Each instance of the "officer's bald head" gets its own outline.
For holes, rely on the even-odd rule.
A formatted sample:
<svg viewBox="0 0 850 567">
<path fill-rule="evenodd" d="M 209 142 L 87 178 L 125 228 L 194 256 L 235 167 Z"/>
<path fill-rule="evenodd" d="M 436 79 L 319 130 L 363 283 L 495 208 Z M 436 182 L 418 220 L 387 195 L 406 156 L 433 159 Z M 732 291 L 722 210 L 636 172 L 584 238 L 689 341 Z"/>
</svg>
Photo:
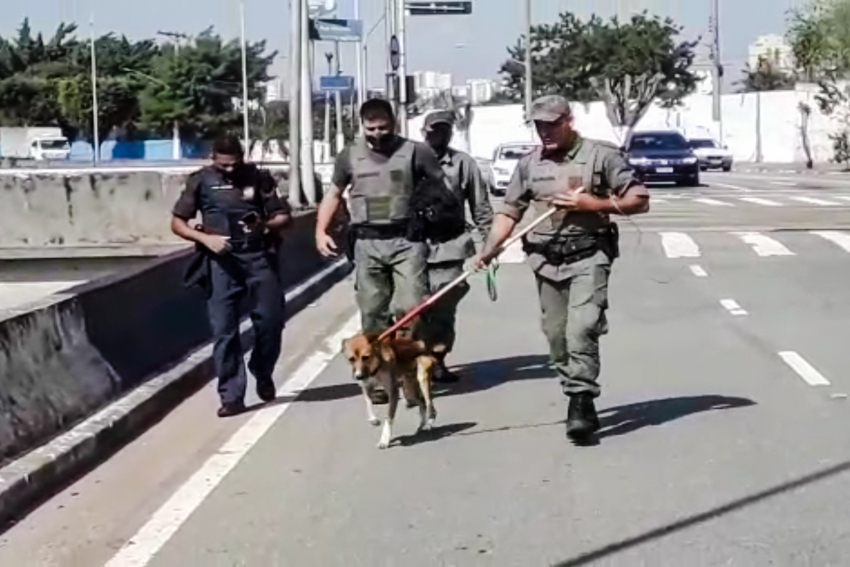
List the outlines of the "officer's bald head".
<svg viewBox="0 0 850 567">
<path fill-rule="evenodd" d="M 575 133 L 572 127 L 573 117 L 568 100 L 559 95 L 547 95 L 538 98 L 532 102 L 528 119 L 534 122 L 539 135 L 546 151 L 564 150 L 571 146 L 575 138 Z"/>
</svg>

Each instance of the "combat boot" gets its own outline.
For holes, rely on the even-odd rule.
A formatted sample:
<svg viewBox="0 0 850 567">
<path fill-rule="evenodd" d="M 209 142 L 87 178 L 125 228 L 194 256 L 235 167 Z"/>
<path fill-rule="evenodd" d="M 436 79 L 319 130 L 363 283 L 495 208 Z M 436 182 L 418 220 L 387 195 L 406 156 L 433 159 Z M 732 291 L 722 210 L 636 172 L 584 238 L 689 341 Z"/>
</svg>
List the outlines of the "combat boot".
<svg viewBox="0 0 850 567">
<path fill-rule="evenodd" d="M 432 376 L 432 381 L 435 383 L 455 383 L 459 381 L 459 377 L 448 369 L 445 364 L 443 357 L 438 357 L 436 366 L 434 368 L 434 372 Z"/>
<path fill-rule="evenodd" d="M 594 404 L 593 396 L 588 393 L 580 393 L 570 396 L 566 426 L 566 433 L 569 438 L 575 442 L 583 442 L 588 440 L 601 426 Z"/>
</svg>

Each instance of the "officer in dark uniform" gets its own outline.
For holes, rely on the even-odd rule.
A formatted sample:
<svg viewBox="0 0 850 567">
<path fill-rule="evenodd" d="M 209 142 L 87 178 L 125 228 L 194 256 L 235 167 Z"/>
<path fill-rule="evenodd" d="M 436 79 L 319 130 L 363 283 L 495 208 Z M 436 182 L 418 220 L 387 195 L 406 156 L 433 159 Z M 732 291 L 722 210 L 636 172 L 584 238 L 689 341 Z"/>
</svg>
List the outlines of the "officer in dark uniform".
<svg viewBox="0 0 850 567">
<path fill-rule="evenodd" d="M 221 403 L 218 415 L 223 418 L 243 412 L 247 382 L 239 331 L 240 305 L 247 292 L 251 300 L 250 311 L 255 339 L 249 369 L 255 377 L 258 397 L 267 403 L 276 397 L 273 371 L 281 350 L 281 336 L 284 325 L 284 295 L 277 268 L 277 248 L 280 230 L 289 223 L 291 210 L 287 202 L 279 197 L 275 181 L 268 171 L 243 162 L 243 149 L 238 137 L 226 137 L 215 141 L 213 149 L 213 163 L 191 174 L 173 210 L 172 231 L 180 237 L 197 243 L 209 258 L 208 313 L 215 339 L 214 361 L 219 380 L 218 387 Z M 204 225 L 194 228 L 188 223 L 200 211 Z"/>
</svg>

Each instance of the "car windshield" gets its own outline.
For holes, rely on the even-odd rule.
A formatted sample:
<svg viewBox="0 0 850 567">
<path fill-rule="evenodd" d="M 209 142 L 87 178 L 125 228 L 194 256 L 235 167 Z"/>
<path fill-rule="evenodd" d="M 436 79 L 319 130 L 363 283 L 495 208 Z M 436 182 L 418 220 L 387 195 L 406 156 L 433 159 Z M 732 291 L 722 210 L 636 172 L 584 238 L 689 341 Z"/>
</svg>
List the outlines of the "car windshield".
<svg viewBox="0 0 850 567">
<path fill-rule="evenodd" d="M 531 146 L 512 146 L 503 148 L 500 151 L 497 159 L 502 160 L 518 160 L 534 148 Z"/>
<path fill-rule="evenodd" d="M 41 148 L 47 150 L 62 150 L 67 149 L 68 145 L 67 140 L 63 139 L 42 139 L 40 142 Z"/>
<path fill-rule="evenodd" d="M 713 148 L 717 147 L 714 141 L 710 139 L 693 139 L 695 140 L 690 140 L 689 144 L 691 148 L 695 149 L 700 148 Z"/>
<path fill-rule="evenodd" d="M 668 150 L 687 149 L 688 145 L 685 139 L 680 135 L 672 133 L 668 134 L 643 134 L 635 135 L 632 140 L 630 146 L 630 150 Z"/>
</svg>

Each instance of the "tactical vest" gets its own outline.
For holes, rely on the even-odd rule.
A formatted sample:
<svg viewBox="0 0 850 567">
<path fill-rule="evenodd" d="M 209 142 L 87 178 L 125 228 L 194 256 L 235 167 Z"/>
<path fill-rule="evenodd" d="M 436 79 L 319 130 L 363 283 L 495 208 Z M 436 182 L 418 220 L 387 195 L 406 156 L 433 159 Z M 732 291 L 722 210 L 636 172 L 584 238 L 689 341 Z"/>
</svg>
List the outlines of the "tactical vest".
<svg viewBox="0 0 850 567">
<path fill-rule="evenodd" d="M 205 228 L 212 233 L 229 236 L 236 241 L 245 237 L 238 222 L 248 213 L 256 213 L 262 218 L 266 217 L 260 196 L 259 174 L 254 165 L 248 164 L 244 172 L 245 176 L 229 182 L 213 167 L 205 167 L 196 174 L 200 176 L 200 207 Z"/>
<path fill-rule="evenodd" d="M 611 195 L 612 189 L 604 174 L 602 146 L 595 141 L 584 139 L 583 144 L 591 146 L 581 148 L 573 160 L 563 163 L 540 160 L 541 150 L 537 149 L 527 163 L 527 180 L 530 190 L 535 217 L 542 215 L 550 209 L 550 201 L 553 196 L 566 190 L 584 187 L 584 191 L 602 198 L 607 198 Z M 558 210 L 533 230 L 528 236 L 528 241 L 532 243 L 543 243 L 558 235 L 581 234 L 594 231 L 608 226 L 611 222 L 606 214 L 583 212 L 570 212 Z"/>
<path fill-rule="evenodd" d="M 351 223 L 357 225 L 362 224 L 381 225 L 406 221 L 411 217 L 410 200 L 414 190 L 413 160 L 414 156 L 414 142 L 404 139 L 399 147 L 382 164 L 380 155 L 370 150 L 364 139 L 360 138 L 350 148 L 350 158 L 352 170 L 352 183 L 350 193 Z"/>
</svg>

